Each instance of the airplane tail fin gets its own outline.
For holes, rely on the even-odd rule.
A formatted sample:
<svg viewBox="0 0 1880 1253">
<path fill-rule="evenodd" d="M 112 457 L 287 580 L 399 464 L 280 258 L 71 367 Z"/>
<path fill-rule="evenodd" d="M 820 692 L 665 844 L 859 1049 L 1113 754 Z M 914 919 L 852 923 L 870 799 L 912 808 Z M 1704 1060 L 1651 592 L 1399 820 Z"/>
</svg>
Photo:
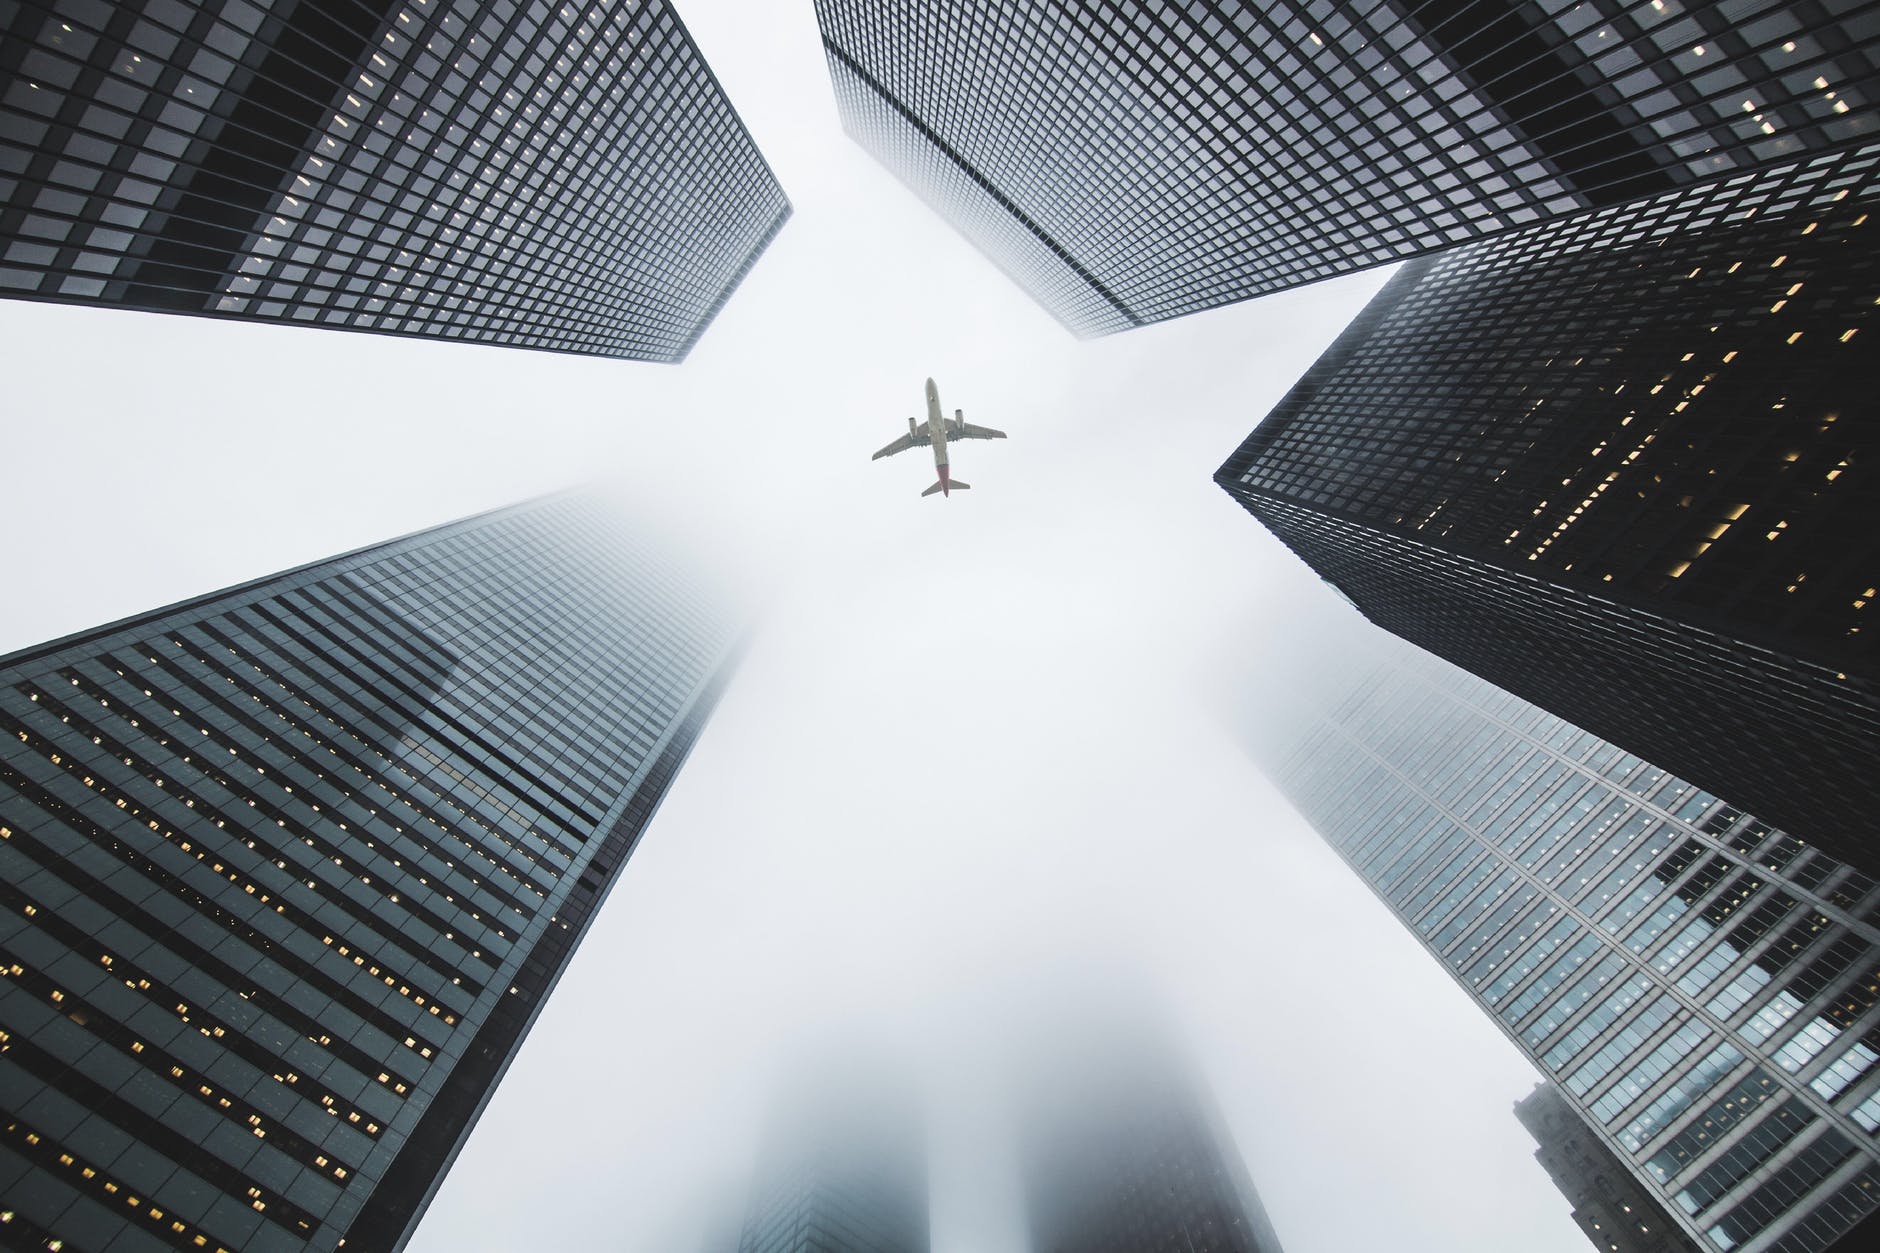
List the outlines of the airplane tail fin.
<svg viewBox="0 0 1880 1253">
<path fill-rule="evenodd" d="M 953 490 L 968 490 L 971 485 L 957 479 L 952 479 L 946 486 Z M 943 483 L 937 482 L 921 493 L 924 498 L 943 491 Z"/>
</svg>

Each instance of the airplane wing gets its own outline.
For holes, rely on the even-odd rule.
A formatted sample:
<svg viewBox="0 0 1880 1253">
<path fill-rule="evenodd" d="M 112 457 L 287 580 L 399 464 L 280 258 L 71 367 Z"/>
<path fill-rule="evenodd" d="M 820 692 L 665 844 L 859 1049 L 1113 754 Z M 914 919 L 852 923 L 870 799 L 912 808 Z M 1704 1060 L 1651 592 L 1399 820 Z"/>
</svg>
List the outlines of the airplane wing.
<svg viewBox="0 0 1880 1253">
<path fill-rule="evenodd" d="M 871 460 L 879 459 L 899 453 L 918 446 L 928 446 L 931 442 L 930 438 L 924 431 L 917 435 L 913 434 L 903 435 L 872 455 Z"/>
<path fill-rule="evenodd" d="M 962 422 L 950 423 L 949 437 L 954 438 L 999 439 L 1008 438 L 1005 432 Z"/>
</svg>

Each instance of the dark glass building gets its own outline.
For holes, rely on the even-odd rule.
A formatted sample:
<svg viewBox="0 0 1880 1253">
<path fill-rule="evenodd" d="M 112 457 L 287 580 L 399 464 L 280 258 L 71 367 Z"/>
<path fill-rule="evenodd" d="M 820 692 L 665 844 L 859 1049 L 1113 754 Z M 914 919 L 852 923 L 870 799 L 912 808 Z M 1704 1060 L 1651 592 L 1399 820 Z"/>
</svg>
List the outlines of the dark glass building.
<svg viewBox="0 0 1880 1253">
<path fill-rule="evenodd" d="M 830 72 L 846 130 L 1074 332 L 1090 336 L 1134 327 L 1856 141 L 1877 129 L 1875 64 L 1880 32 L 1858 5 L 1762 0 L 1345 0 L 816 0 Z"/>
<path fill-rule="evenodd" d="M 1880 799 L 1880 632 L 1870 622 L 1880 581 L 1879 356 L 1874 350 L 1880 147 L 1818 157 L 1534 228 L 1407 264 L 1215 475 L 1219 483 L 1376 623 L 1870 871 L 1880 871 L 1874 823 Z"/>
<path fill-rule="evenodd" d="M 725 681 L 726 635 L 709 600 L 590 502 L 554 498 L 457 522 L 0 658 L 0 1247 L 68 1252 L 394 1250 L 402 1246 L 683 761 Z"/>
<path fill-rule="evenodd" d="M 1281 1246 L 1229 1131 L 1200 1077 L 1152 1030 L 1098 1018 L 1082 1023 L 1054 1064 L 1035 1063 L 1019 1102 L 1021 1153 L 1033 1253 L 1282 1253 Z"/>
<path fill-rule="evenodd" d="M 920 1123 L 898 1092 L 870 1082 L 859 1086 L 830 1081 L 781 1105 L 772 1120 L 736 1253 L 928 1253 L 931 1246 L 927 1157 Z"/>
<path fill-rule="evenodd" d="M 791 211 L 787 199 L 667 1 L 621 4 L 600 0 L 17 0 L 0 11 L 0 295 L 304 324 L 657 361 L 681 360 Z"/>
<path fill-rule="evenodd" d="M 1611 1149 L 1590 1132 L 1566 1096 L 1554 1084 L 1543 1082 L 1514 1106 L 1514 1113 L 1537 1142 L 1536 1159 L 1572 1205 L 1572 1219 L 1601 1253 L 1698 1253 L 1700 1246 L 1690 1240 Z"/>
<path fill-rule="evenodd" d="M 1609 1154 L 1693 1242 L 1715 1253 L 1851 1253 L 1868 1248 L 1880 1190 L 1880 883 L 1693 785 L 1401 641 L 1366 629 L 1368 640 L 1341 651 L 1340 666 L 1294 665 L 1274 680 L 1299 715 L 1260 750 L 1266 769 L 1302 814 L 1565 1099 L 1586 1157 Z"/>
</svg>

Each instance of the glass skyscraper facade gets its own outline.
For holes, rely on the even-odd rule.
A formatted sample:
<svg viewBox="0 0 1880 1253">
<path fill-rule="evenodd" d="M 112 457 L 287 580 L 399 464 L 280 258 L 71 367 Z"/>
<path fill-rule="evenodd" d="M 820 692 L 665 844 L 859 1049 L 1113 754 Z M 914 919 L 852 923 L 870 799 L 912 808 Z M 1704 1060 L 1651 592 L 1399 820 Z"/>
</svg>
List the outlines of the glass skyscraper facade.
<svg viewBox="0 0 1880 1253">
<path fill-rule="evenodd" d="M 1802 1253 L 1829 1248 L 1880 1206 L 1880 886 L 1871 878 L 1649 763 L 1440 661 L 1378 634 L 1379 655 L 1350 657 L 1345 673 L 1321 677 L 1288 741 L 1263 750 L 1270 775 L 1318 831 L 1510 1039 L 1563 1093 L 1573 1112 L 1703 1248 L 1751 1253 Z"/>
<path fill-rule="evenodd" d="M 440 338 L 655 361 L 681 360 L 791 212 L 787 199 L 667 0 L 91 0 L 17 0 L 0 8 L 0 295 Z"/>
<path fill-rule="evenodd" d="M 197 1249 L 233 1252 L 400 1248 L 700 732 L 726 675 L 727 630 L 712 599 L 592 502 L 564 496 L 474 517 L 0 658 L 0 1247 L 85 1253 Z"/>
<path fill-rule="evenodd" d="M 1114 1004 L 1095 1014 L 1083 1013 L 1072 1031 L 1054 1035 L 1060 1048 L 1034 1056 L 1015 1102 L 1032 1249 L 1038 1253 L 1278 1253 L 1283 1251 L 1238 1149 L 1201 1077 L 1160 1032 L 1164 1027 L 1127 1021 Z"/>
<path fill-rule="evenodd" d="M 1762 0 L 1353 0 L 816 0 L 826 56 L 846 130 L 1075 333 L 1092 336 L 1138 326 L 1853 142 L 1875 131 L 1877 31 L 1860 5 Z"/>
<path fill-rule="evenodd" d="M 1376 623 L 1872 872 L 1880 873 L 1873 817 L 1880 806 L 1880 641 L 1870 623 L 1880 578 L 1880 417 L 1869 399 L 1880 386 L 1873 293 L 1880 269 L 1871 213 L 1880 201 L 1880 146 L 1831 154 L 1529 229 L 1407 264 L 1220 469 L 1216 481 Z"/>
<path fill-rule="evenodd" d="M 898 1093 L 870 1081 L 853 1087 L 830 1080 L 784 1103 L 773 1117 L 736 1253 L 929 1253 L 931 1245 L 927 1154 L 919 1120 Z"/>
<path fill-rule="evenodd" d="M 846 1151 L 823 1149 L 799 1153 L 789 1165 L 766 1179 L 749 1213 L 736 1253 L 929 1253 L 930 1241 L 924 1180 L 909 1180 L 891 1159 L 865 1160 Z"/>
<path fill-rule="evenodd" d="M 1573 1207 L 1571 1216 L 1595 1248 L 1605 1253 L 1698 1253 L 1701 1247 L 1689 1238 L 1663 1208 L 1663 1199 L 1649 1194 L 1616 1154 L 1588 1128 L 1563 1092 L 1553 1083 L 1541 1082 L 1529 1096 L 1515 1103 L 1514 1113 L 1537 1142 L 1536 1159 Z"/>
</svg>

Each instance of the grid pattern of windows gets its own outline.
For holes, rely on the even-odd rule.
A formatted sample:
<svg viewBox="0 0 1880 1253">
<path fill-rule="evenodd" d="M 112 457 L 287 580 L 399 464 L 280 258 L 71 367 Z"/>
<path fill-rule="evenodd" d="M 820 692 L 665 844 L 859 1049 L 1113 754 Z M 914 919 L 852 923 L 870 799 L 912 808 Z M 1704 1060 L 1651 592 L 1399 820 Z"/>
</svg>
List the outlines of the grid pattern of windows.
<svg viewBox="0 0 1880 1253">
<path fill-rule="evenodd" d="M 560 497 L 455 523 L 0 659 L 0 1187 L 11 1219 L 75 1250 L 392 1248 L 409 1230 L 695 738 L 724 674 L 726 636 L 707 600 L 590 503 Z"/>
<path fill-rule="evenodd" d="M 736 1253 L 927 1253 L 930 1245 L 926 1216 L 924 1181 L 912 1181 L 887 1171 L 883 1160 L 867 1164 L 834 1160 L 826 1155 L 810 1155 L 767 1184 L 747 1220 Z"/>
<path fill-rule="evenodd" d="M 900 1095 L 872 1078 L 848 1088 L 812 1088 L 814 1098 L 794 1097 L 774 1115 L 764 1164 L 734 1253 L 928 1253 L 931 1246 L 926 1162 L 919 1126 Z M 858 1071 L 849 1071 L 844 1078 L 853 1082 Z"/>
<path fill-rule="evenodd" d="M 849 133 L 960 229 L 1072 331 L 1089 336 L 1153 322 L 1858 140 L 1877 128 L 1876 35 L 1872 3 L 1693 0 L 1251 0 L 816 0 L 838 105 Z"/>
<path fill-rule="evenodd" d="M 1079 1021 L 1077 1031 L 1056 1040 L 1063 1048 L 1053 1063 L 1047 1049 L 1030 1060 L 1018 1120 L 1031 1249 L 1050 1253 L 1282 1253 L 1280 1243 L 1239 1152 L 1203 1080 L 1172 1047 L 1136 1026 L 1120 1030 L 1096 1017 Z"/>
<path fill-rule="evenodd" d="M 791 211 L 782 191 L 666 0 L 140 0 L 22 0 L 0 15 L 0 294 L 393 333 L 658 361 L 682 359 Z"/>
<path fill-rule="evenodd" d="M 1572 1217 L 1595 1246 L 1607 1253 L 1697 1253 L 1699 1246 L 1688 1238 L 1651 1193 L 1627 1169 L 1623 1160 L 1606 1144 L 1590 1132 L 1566 1096 L 1554 1084 L 1543 1082 L 1528 1096 L 1515 1104 L 1515 1114 L 1539 1145 L 1534 1156 L 1573 1207 Z"/>
<path fill-rule="evenodd" d="M 1867 399 L 1880 384 L 1880 357 L 1871 352 L 1879 252 L 1868 237 L 1880 191 L 1880 148 L 1829 155 L 1532 228 L 1408 264 L 1216 474 L 1217 481 L 1375 621 L 1607 738 L 1707 786 L 1857 863 L 1876 865 L 1870 817 L 1880 803 L 1880 634 L 1867 623 L 1880 578 L 1880 493 L 1873 480 L 1880 421 Z"/>
<path fill-rule="evenodd" d="M 1434 658 L 1380 635 L 1385 658 L 1357 662 L 1272 766 L 1277 780 L 1301 811 L 1547 1076 L 1595 1140 L 1618 1156 L 1694 1240 L 1718 1250 L 1757 1240 L 1818 1251 L 1880 1204 L 1872 1097 L 1879 1093 L 1880 885 L 1656 767 Z"/>
</svg>

